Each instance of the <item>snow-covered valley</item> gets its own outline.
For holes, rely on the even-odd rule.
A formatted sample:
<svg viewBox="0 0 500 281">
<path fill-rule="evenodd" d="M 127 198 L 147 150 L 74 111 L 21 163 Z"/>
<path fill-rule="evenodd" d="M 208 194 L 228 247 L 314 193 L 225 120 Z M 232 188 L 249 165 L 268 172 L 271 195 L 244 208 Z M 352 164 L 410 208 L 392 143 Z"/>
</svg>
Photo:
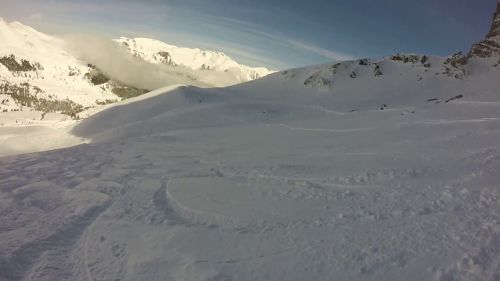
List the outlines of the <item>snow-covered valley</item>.
<svg viewBox="0 0 500 281">
<path fill-rule="evenodd" d="M 347 280 L 439 280 L 500 281 L 500 97 L 499 92 L 500 56 L 491 45 L 483 52 L 453 55 L 447 58 L 419 55 L 400 54 L 380 59 L 348 61 L 279 72 L 251 82 L 224 88 L 201 88 L 193 86 L 171 86 L 92 112 L 82 121 L 72 121 L 65 137 L 84 144 L 62 149 L 0 158 L 0 280 Z M 486 42 L 498 40 L 488 35 Z"/>
</svg>

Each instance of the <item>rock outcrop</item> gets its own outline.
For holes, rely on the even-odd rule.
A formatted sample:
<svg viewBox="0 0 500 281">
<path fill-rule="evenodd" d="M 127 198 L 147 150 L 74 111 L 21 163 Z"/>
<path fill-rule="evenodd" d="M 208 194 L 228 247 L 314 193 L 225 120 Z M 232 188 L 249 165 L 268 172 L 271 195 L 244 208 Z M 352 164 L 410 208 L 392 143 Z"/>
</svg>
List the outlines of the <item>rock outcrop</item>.
<svg viewBox="0 0 500 281">
<path fill-rule="evenodd" d="M 482 41 L 473 45 L 468 55 L 470 57 L 478 57 L 483 58 L 495 56 L 500 56 L 500 0 L 497 0 L 497 6 L 495 14 L 493 20 L 491 28 L 485 39 Z"/>
</svg>

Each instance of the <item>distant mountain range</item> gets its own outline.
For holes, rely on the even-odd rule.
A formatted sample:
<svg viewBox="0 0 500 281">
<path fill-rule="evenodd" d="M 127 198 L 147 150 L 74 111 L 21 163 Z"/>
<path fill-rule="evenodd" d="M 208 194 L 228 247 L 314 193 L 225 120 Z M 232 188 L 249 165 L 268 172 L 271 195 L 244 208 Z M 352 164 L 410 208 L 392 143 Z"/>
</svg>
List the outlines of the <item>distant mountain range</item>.
<svg viewBox="0 0 500 281">
<path fill-rule="evenodd" d="M 0 112 L 31 110 L 47 112 L 60 112 L 77 118 L 80 111 L 100 105 L 112 103 L 128 98 L 137 96 L 154 89 L 146 89 L 138 88 L 128 85 L 126 81 L 118 81 L 95 66 L 79 58 L 67 51 L 64 39 L 47 35 L 21 23 L 15 22 L 9 23 L 0 18 L 0 79 Z M 177 67 L 182 67 L 195 71 L 202 80 L 192 76 L 179 74 L 179 81 L 185 84 L 205 87 L 224 86 L 245 82 L 265 76 L 273 72 L 265 68 L 252 68 L 238 63 L 223 53 L 176 47 L 156 40 L 143 38 L 131 39 L 123 37 L 114 41 L 119 45 L 125 45 L 133 55 L 141 58 L 150 63 L 168 65 L 174 75 Z M 224 79 L 219 78 L 223 75 Z"/>
<path fill-rule="evenodd" d="M 182 65 L 194 70 L 210 70 L 222 72 L 232 70 L 238 72 L 238 79 L 243 82 L 261 78 L 273 72 L 264 67 L 254 68 L 238 63 L 222 52 L 218 52 L 178 47 L 157 40 L 146 38 L 130 38 L 122 37 L 115 41 L 127 47 L 133 55 L 140 57 L 149 62 L 154 63 L 163 63 L 172 66 Z"/>
</svg>

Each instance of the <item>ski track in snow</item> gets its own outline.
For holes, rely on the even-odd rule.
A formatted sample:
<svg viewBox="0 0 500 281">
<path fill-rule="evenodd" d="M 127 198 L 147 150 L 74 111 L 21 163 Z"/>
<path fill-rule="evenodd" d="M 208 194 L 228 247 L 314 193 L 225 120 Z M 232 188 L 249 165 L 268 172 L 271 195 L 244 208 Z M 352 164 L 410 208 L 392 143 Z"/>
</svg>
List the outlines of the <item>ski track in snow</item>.
<svg viewBox="0 0 500 281">
<path fill-rule="evenodd" d="M 490 122 L 500 121 L 500 118 L 480 118 L 478 119 L 474 119 L 454 120 L 425 120 L 415 123 L 416 124 L 425 124 L 444 125 L 451 124 L 470 123 Z"/>
<path fill-rule="evenodd" d="M 371 130 L 374 128 L 363 128 L 343 129 L 332 129 L 314 128 L 310 128 L 294 127 L 290 126 L 281 123 L 276 125 L 290 130 L 297 131 L 319 132 L 338 133 L 342 133 L 355 132 Z"/>
</svg>

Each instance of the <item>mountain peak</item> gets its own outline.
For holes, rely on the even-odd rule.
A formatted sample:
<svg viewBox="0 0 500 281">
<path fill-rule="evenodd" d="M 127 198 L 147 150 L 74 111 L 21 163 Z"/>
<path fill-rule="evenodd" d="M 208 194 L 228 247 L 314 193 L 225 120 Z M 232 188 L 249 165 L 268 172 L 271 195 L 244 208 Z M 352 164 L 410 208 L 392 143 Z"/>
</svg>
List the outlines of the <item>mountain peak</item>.
<svg viewBox="0 0 500 281">
<path fill-rule="evenodd" d="M 500 36 L 500 0 L 497 0 L 497 6 L 490 31 L 488 35 L 488 37 L 496 37 Z"/>
<path fill-rule="evenodd" d="M 469 53 L 469 57 L 479 57 L 484 58 L 494 56 L 500 56 L 500 0 L 497 0 L 497 5 L 490 30 L 484 40 L 478 43 L 473 45 Z"/>
</svg>

